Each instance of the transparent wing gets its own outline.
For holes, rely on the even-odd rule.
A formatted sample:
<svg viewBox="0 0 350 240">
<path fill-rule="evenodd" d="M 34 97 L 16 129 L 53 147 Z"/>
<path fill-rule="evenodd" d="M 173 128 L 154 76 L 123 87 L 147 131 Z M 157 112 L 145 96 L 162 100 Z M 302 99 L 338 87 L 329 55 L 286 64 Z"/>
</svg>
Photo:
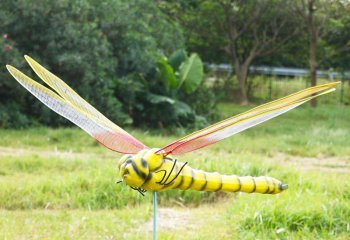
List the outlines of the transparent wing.
<svg viewBox="0 0 350 240">
<path fill-rule="evenodd" d="M 94 116 L 97 120 L 101 124 L 118 132 L 121 132 L 127 135 L 129 135 L 128 133 L 108 119 L 82 98 L 62 80 L 46 69 L 30 57 L 25 54 L 25 58 L 31 67 L 38 76 L 47 84 L 53 89 L 63 98 L 68 102 L 77 107 L 81 111 L 82 111 L 87 115 Z"/>
<path fill-rule="evenodd" d="M 63 82 L 61 91 L 67 94 L 62 96 L 62 97 L 40 84 L 30 78 L 15 68 L 9 65 L 5 66 L 14 78 L 24 87 L 48 107 L 57 113 L 66 118 L 84 130 L 102 144 L 111 150 L 123 153 L 136 153 L 143 149 L 147 148 L 147 147 L 116 125 L 114 124 L 85 101 L 65 84 Z M 53 84 L 58 78 L 52 78 L 49 85 Z M 67 87 L 71 90 L 64 90 L 64 87 Z M 71 101 L 69 101 L 69 94 L 73 94 L 70 97 Z M 49 73 L 46 77 L 50 76 Z"/>
<path fill-rule="evenodd" d="M 189 152 L 217 142 L 258 124 L 266 121 L 284 113 L 308 101 L 313 98 L 329 93 L 335 90 L 335 86 L 340 82 L 335 82 L 306 89 L 288 96 L 257 107 L 238 115 L 227 119 L 184 137 L 164 147 L 156 152 L 158 154 L 181 154 Z"/>
</svg>

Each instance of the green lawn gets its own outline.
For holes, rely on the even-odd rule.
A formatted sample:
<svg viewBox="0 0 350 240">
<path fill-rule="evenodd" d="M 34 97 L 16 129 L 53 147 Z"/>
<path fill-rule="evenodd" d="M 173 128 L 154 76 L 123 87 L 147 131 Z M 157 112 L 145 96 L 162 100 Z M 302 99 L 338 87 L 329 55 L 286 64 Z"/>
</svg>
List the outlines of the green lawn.
<svg viewBox="0 0 350 240">
<path fill-rule="evenodd" d="M 179 161 L 188 161 L 190 166 L 208 171 L 216 171 L 227 174 L 250 175 L 269 175 L 289 184 L 289 189 L 284 193 L 277 195 L 207 193 L 173 190 L 159 194 L 159 239 L 321 239 L 350 239 L 350 107 L 334 105 L 322 105 L 315 110 L 305 106 L 216 144 L 179 157 Z M 116 164 L 121 155 L 110 151 L 100 146 L 81 130 L 74 128 L 56 129 L 39 128 L 24 130 L 0 130 L 0 239 L 151 239 L 152 194 L 147 192 L 145 197 L 123 185 L 113 183 L 118 178 Z M 140 130 L 130 131 L 133 135 L 151 147 L 160 147 L 182 136 L 163 136 Z M 218 105 L 223 118 L 231 116 L 249 108 L 226 103 Z"/>
</svg>

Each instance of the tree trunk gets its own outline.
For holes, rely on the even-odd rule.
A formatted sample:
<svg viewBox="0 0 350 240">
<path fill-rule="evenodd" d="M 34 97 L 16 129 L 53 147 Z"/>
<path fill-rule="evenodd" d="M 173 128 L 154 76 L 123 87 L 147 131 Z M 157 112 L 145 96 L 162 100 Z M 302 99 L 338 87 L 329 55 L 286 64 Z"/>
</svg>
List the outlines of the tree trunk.
<svg viewBox="0 0 350 240">
<path fill-rule="evenodd" d="M 317 47 L 318 37 L 317 28 L 314 21 L 314 11 L 313 1 L 310 1 L 308 7 L 309 13 L 308 18 L 308 22 L 310 41 L 310 45 L 309 60 L 310 64 L 311 82 L 311 86 L 316 86 L 317 84 L 317 69 L 318 65 L 317 60 Z M 315 97 L 314 99 L 312 99 L 310 103 L 311 107 L 316 107 L 317 105 L 317 101 Z"/>
<path fill-rule="evenodd" d="M 310 51 L 310 63 L 311 81 L 311 86 L 316 86 L 317 84 L 317 64 L 316 51 L 317 47 L 312 45 L 314 44 L 312 43 L 311 42 Z M 317 101 L 315 97 L 314 99 L 312 99 L 310 103 L 312 107 L 316 107 L 317 105 Z"/>
<path fill-rule="evenodd" d="M 248 105 L 249 103 L 247 95 L 246 84 L 247 77 L 248 73 L 248 66 L 246 66 L 243 64 L 235 64 L 236 66 L 236 74 L 239 85 L 239 93 L 240 104 L 243 105 Z"/>
</svg>

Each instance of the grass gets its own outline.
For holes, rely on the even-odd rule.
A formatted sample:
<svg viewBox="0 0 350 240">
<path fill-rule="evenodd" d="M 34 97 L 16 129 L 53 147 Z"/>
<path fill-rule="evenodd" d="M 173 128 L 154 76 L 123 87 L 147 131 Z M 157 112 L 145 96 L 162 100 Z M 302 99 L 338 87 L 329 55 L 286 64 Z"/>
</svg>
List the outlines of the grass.
<svg viewBox="0 0 350 240">
<path fill-rule="evenodd" d="M 159 239 L 348 239 L 350 233 L 350 108 L 338 105 L 321 105 L 316 110 L 305 106 L 211 146 L 179 157 L 180 161 L 188 161 L 190 166 L 208 171 L 217 171 L 221 173 L 244 175 L 269 175 L 289 184 L 289 189 L 284 193 L 276 195 L 209 193 L 173 190 L 159 194 Z M 23 130 L 0 130 L 0 239 L 138 239 L 142 238 L 151 239 L 151 194 L 147 193 L 145 197 L 125 186 L 113 184 L 118 177 L 116 167 L 117 162 L 121 155 L 110 151 L 100 146 L 81 130 L 73 128 L 55 129 L 38 128 Z M 164 136 L 144 131 L 127 129 L 136 137 L 149 146 L 154 147 L 166 144 L 182 136 Z M 243 111 L 249 108 L 222 102 L 219 106 L 223 118 Z"/>
</svg>

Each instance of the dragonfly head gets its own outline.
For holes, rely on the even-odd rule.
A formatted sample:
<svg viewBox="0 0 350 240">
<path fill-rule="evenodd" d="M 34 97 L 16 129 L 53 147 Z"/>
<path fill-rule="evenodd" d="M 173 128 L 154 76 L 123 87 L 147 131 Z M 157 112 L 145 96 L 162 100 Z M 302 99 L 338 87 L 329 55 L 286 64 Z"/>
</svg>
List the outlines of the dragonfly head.
<svg viewBox="0 0 350 240">
<path fill-rule="evenodd" d="M 126 184 L 132 187 L 141 187 L 152 174 L 152 170 L 156 169 L 162 164 L 163 160 L 163 156 L 154 153 L 159 149 L 147 149 L 141 151 L 135 155 L 125 155 L 120 159 L 118 164 L 119 170 L 119 174 L 120 176 Z"/>
<path fill-rule="evenodd" d="M 142 159 L 137 158 L 137 155 L 124 155 L 120 160 L 118 166 L 119 164 L 119 172 L 120 176 L 126 184 L 132 187 L 141 187 L 147 177 L 149 172 L 147 164 L 143 163 Z"/>
</svg>

